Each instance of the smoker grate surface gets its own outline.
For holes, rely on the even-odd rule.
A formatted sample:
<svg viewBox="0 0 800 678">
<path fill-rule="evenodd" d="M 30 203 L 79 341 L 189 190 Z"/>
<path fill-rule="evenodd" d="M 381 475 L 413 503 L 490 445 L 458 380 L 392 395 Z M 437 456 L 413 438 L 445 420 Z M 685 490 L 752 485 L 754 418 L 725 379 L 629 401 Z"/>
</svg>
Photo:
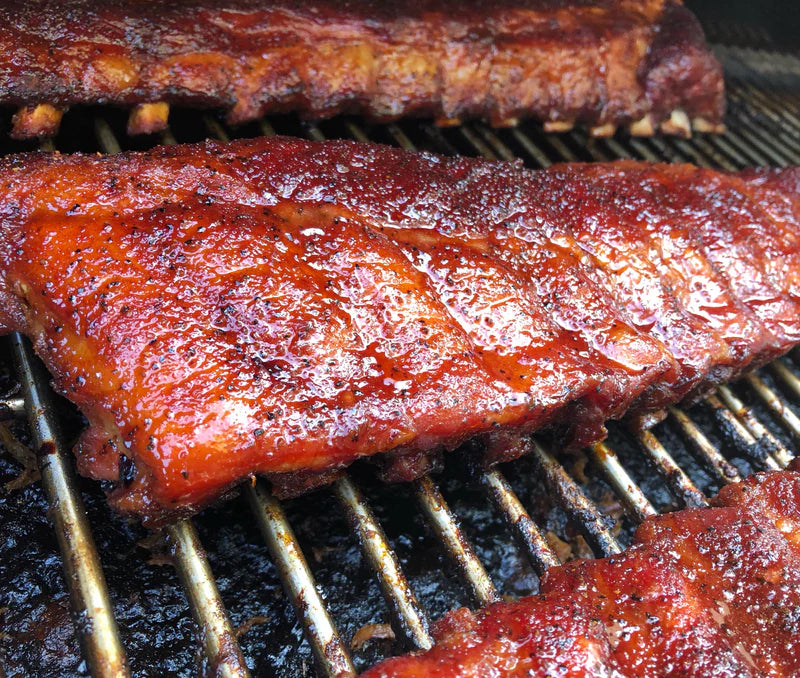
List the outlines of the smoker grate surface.
<svg viewBox="0 0 800 678">
<path fill-rule="evenodd" d="M 707 494 L 751 471 L 785 467 L 800 436 L 800 419 L 792 403 L 800 403 L 800 370 L 791 355 L 718 392 L 690 411 L 672 408 L 667 422 L 634 438 L 614 426 L 609 441 L 575 457 L 555 456 L 538 442 L 530 457 L 477 475 L 453 456 L 440 478 L 424 477 L 409 486 L 380 487 L 364 465 L 313 496 L 280 504 L 260 482 L 243 490 L 243 498 L 166 529 L 160 550 L 152 538 L 141 549 L 131 546 L 144 533 L 108 513 L 95 488 L 75 478 L 66 441 L 81 424 L 70 407 L 53 399 L 28 343 L 14 334 L 7 351 L 21 385 L 4 376 L 0 420 L 14 422 L 27 415 L 29 439 L 38 456 L 61 558 L 57 558 L 52 539 L 35 553 L 23 550 L 45 518 L 29 515 L 45 506 L 40 487 L 29 487 L 0 500 L 0 564 L 26 553 L 31 561 L 0 566 L 0 675 L 195 675 L 198 666 L 222 676 L 313 675 L 345 675 L 407 647 L 430 647 L 429 621 L 456 604 L 484 605 L 501 597 L 535 592 L 536 576 L 568 554 L 601 556 L 619 552 L 637 523 L 660 510 L 707 504 Z M 731 112 L 726 135 L 680 139 L 616 137 L 596 140 L 580 130 L 548 136 L 535 123 L 497 131 L 478 123 L 442 130 L 422 121 L 373 126 L 347 117 L 310 125 L 290 116 L 276 116 L 231 131 L 211 116 L 176 110 L 170 131 L 157 141 L 125 138 L 123 115 L 95 108 L 68 114 L 54 148 L 111 152 L 161 143 L 281 133 L 317 138 L 344 137 L 388 143 L 405 148 L 522 161 L 535 168 L 559 161 L 625 158 L 688 162 L 731 170 L 753 164 L 784 166 L 800 162 L 800 59 L 751 50 L 719 48 L 728 72 Z M 362 625 L 389 622 L 397 640 L 376 640 L 354 650 L 346 641 Z M 9 479 L 18 469 L 4 457 L 0 470 Z M 66 585 L 52 573 L 60 560 L 66 570 Z M 169 570 L 155 566 L 166 558 L 176 569 L 181 586 Z M 72 600 L 73 624 L 65 614 L 67 590 Z M 83 648 L 79 655 L 72 638 L 73 629 Z M 4 153 L 23 149 L 9 142 Z"/>
</svg>

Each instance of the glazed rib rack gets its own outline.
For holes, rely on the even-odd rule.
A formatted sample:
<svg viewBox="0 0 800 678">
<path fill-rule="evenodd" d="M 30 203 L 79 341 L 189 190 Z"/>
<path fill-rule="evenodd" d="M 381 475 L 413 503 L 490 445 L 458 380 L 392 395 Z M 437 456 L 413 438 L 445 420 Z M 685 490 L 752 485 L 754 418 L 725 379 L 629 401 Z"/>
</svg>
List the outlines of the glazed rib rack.
<svg viewBox="0 0 800 678">
<path fill-rule="evenodd" d="M 698 165 L 733 170 L 747 165 L 800 165 L 800 59 L 780 56 L 784 72 L 774 88 L 768 80 L 753 81 L 771 55 L 734 49 L 720 50 L 727 68 L 731 112 L 726 135 L 681 139 L 589 138 L 581 131 L 546 136 L 535 123 L 497 132 L 479 123 L 443 130 L 418 122 L 369 127 L 354 119 L 337 119 L 320 126 L 301 124 L 289 117 L 266 119 L 235 132 L 240 135 L 291 133 L 316 139 L 347 137 L 453 154 L 459 153 L 511 160 L 518 158 L 534 168 L 561 161 L 625 158 L 692 162 Z M 800 405 L 800 361 L 790 354 L 732 386 L 724 386 L 692 411 L 671 407 L 667 424 L 637 435 L 618 432 L 607 442 L 588 451 L 590 473 L 597 470 L 625 511 L 624 522 L 630 527 L 655 512 L 652 487 L 668 488 L 676 506 L 704 507 L 707 499 L 692 471 L 679 465 L 673 442 L 681 437 L 703 474 L 717 485 L 735 481 L 748 470 L 777 469 L 788 465 L 800 440 L 800 420 L 791 405 Z M 13 334 L 7 347 L 21 385 L 18 395 L 0 402 L 0 419 L 27 418 L 58 540 L 83 654 L 91 674 L 102 678 L 132 675 L 97 552 L 72 468 L 72 456 L 59 431 L 62 405 L 51 396 L 47 376 L 25 340 Z M 622 548 L 609 519 L 583 489 L 578 474 L 568 472 L 557 454 L 538 443 L 531 457 L 464 480 L 502 515 L 521 552 L 537 574 L 560 562 L 524 493 L 511 488 L 532 471 L 540 478 L 552 502 L 561 507 L 597 557 L 616 553 Z M 334 676 L 355 672 L 351 649 L 314 578 L 314 558 L 300 544 L 282 506 L 259 481 L 243 489 L 251 514 L 240 519 L 256 522 L 313 653 L 317 675 Z M 414 590 L 366 494 L 351 473 L 320 492 L 333 495 L 386 599 L 383 615 L 410 649 L 432 645 L 424 596 Z M 185 520 L 166 529 L 164 536 L 198 629 L 197 639 L 204 655 L 203 664 L 218 675 L 236 677 L 251 675 L 194 522 Z M 438 479 L 426 476 L 413 483 L 417 511 L 439 543 L 446 568 L 451 564 L 461 579 L 466 601 L 477 607 L 499 599 L 503 580 L 482 558 L 446 501 Z M 81 149 L 114 153 L 130 141 L 114 130 L 118 126 L 105 110 L 74 111 Z M 186 112 L 175 116 L 174 127 L 153 143 L 172 143 L 210 137 L 225 140 L 233 133 L 210 116 Z M 635 459 L 656 470 L 656 480 L 641 488 L 633 479 L 631 452 L 617 456 L 618 445 L 637 450 Z M 291 662 L 283 666 L 256 665 L 257 674 L 296 675 Z M 64 132 L 54 147 L 76 140 Z M 351 581 L 353 598 L 360 595 Z M 296 502 L 314 502 L 309 496 Z"/>
</svg>

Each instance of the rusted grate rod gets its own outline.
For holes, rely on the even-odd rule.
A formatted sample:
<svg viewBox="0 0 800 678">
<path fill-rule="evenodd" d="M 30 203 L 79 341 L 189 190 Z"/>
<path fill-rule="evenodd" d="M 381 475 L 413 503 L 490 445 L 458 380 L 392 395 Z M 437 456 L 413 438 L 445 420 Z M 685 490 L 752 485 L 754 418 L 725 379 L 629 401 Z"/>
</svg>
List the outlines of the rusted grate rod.
<svg viewBox="0 0 800 678">
<path fill-rule="evenodd" d="M 719 426 L 723 433 L 734 446 L 741 451 L 761 468 L 774 470 L 778 468 L 778 464 L 769 454 L 766 448 L 748 429 L 731 410 L 727 408 L 718 395 L 711 395 L 705 401 L 705 405 L 709 407 L 716 419 Z"/>
<path fill-rule="evenodd" d="M 351 527 L 358 537 L 363 552 L 370 565 L 378 575 L 383 594 L 393 613 L 398 630 L 413 646 L 423 649 L 432 648 L 433 640 L 430 634 L 427 616 L 417 599 L 401 569 L 399 562 L 385 535 L 360 491 L 350 478 L 344 476 L 332 484 L 334 492 L 344 508 Z"/>
<path fill-rule="evenodd" d="M 471 546 L 464 536 L 459 525 L 440 492 L 429 476 L 423 476 L 414 482 L 415 492 L 423 510 L 439 539 L 457 565 L 460 573 L 469 586 L 473 599 L 481 606 L 497 601 L 499 597 L 497 590 Z"/>
<path fill-rule="evenodd" d="M 517 542 L 528 557 L 536 572 L 541 575 L 549 568 L 561 564 L 557 556 L 548 543 L 538 527 L 525 509 L 501 472 L 496 469 L 489 469 L 481 477 L 481 481 L 488 491 L 495 504 L 503 515 L 507 523 L 511 528 Z"/>
<path fill-rule="evenodd" d="M 800 440 L 800 419 L 778 395 L 756 374 L 750 374 L 744 379 L 756 394 L 772 411 L 786 428 L 794 435 L 796 439 Z M 776 441 L 776 446 L 772 451 L 780 464 L 784 466 L 794 457 L 786 448 Z"/>
<path fill-rule="evenodd" d="M 629 475 L 611 448 L 601 441 L 590 448 L 590 456 L 602 471 L 606 479 L 622 502 L 627 512 L 636 522 L 640 522 L 649 516 L 656 515 L 656 511 L 642 491 Z"/>
<path fill-rule="evenodd" d="M 763 449 L 763 454 L 767 467 L 773 470 L 780 466 L 784 466 L 791 460 L 792 456 L 784 446 L 756 417 L 750 408 L 746 407 L 735 395 L 729 387 L 723 385 L 717 389 L 720 397 L 731 411 L 738 417 Z M 744 379 L 748 380 L 754 375 L 750 375 Z"/>
<path fill-rule="evenodd" d="M 201 643 L 214 675 L 220 678 L 249 678 L 249 672 L 217 587 L 198 535 L 191 521 L 183 520 L 164 528 L 176 569 L 184 586 L 193 616 L 200 632 Z"/>
<path fill-rule="evenodd" d="M 673 406 L 669 408 L 669 413 L 686 440 L 688 440 L 698 457 L 704 462 L 705 466 L 713 470 L 717 477 L 725 483 L 741 481 L 741 477 L 736 468 L 728 461 L 724 457 L 708 439 L 700 429 L 682 409 Z"/>
<path fill-rule="evenodd" d="M 578 527 L 582 530 L 587 541 L 595 552 L 604 555 L 611 555 L 621 552 L 621 547 L 607 526 L 605 517 L 551 454 L 535 441 L 534 442 L 531 454 L 543 476 L 550 493 L 556 497 Z"/>
<path fill-rule="evenodd" d="M 356 674 L 354 666 L 322 599 L 317 591 L 315 581 L 295 536 L 279 502 L 268 493 L 261 483 L 246 488 L 247 499 L 257 519 L 261 531 L 288 595 L 292 602 L 298 619 L 302 621 L 307 638 L 313 650 L 319 671 L 324 676 L 340 678 Z"/>
<path fill-rule="evenodd" d="M 689 507 L 703 507 L 708 505 L 706 497 L 695 485 L 651 431 L 646 430 L 638 433 L 637 438 L 643 450 L 649 459 L 661 474 L 675 496 L 682 500 Z"/>
<path fill-rule="evenodd" d="M 55 414 L 56 410 L 48 385 L 49 377 L 44 368 L 34 356 L 28 341 L 15 332 L 10 337 L 12 353 L 21 386 L 34 446 L 37 450 L 42 484 L 46 493 L 60 549 L 74 616 L 81 621 L 77 626 L 84 655 L 94 676 L 101 678 L 124 678 L 130 675 L 126 658 L 121 643 L 105 579 L 80 495 L 76 487 L 71 454 L 64 448 Z"/>
</svg>

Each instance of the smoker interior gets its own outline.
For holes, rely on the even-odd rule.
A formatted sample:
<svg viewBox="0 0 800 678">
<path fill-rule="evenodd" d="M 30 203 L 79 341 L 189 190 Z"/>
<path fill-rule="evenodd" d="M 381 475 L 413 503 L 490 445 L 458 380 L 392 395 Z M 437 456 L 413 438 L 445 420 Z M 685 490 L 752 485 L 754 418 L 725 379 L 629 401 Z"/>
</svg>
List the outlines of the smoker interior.
<svg viewBox="0 0 800 678">
<path fill-rule="evenodd" d="M 277 116 L 234 129 L 225 128 L 214 114 L 174 110 L 169 134 L 163 138 L 130 138 L 124 135 L 126 112 L 84 108 L 68 113 L 53 147 L 65 152 L 147 148 L 158 143 L 255 136 L 271 132 L 316 138 L 356 138 L 449 154 L 516 159 L 533 168 L 564 160 L 608 160 L 621 157 L 693 163 L 727 169 L 753 165 L 800 164 L 800 58 L 791 54 L 719 45 L 717 49 L 727 72 L 729 100 L 728 133 L 719 137 L 633 139 L 621 134 L 609 139 L 592 139 L 582 130 L 546 136 L 537 123 L 525 123 L 517 129 L 493 130 L 479 123 L 441 130 L 422 120 L 379 126 L 346 117 L 311 125 L 291 116 Z M 328 646 L 329 655 L 348 652 L 357 670 L 414 647 L 425 634 L 425 619 L 435 620 L 454 606 L 475 605 L 492 592 L 480 591 L 481 569 L 470 569 L 473 587 L 422 507 L 437 498 L 428 484 L 383 486 L 368 463 L 360 463 L 348 475 L 382 529 L 419 604 L 417 629 L 387 604 L 366 546 L 352 526 L 353 501 L 343 498 L 341 484 L 281 504 L 342 643 Z M 724 457 L 741 474 L 785 464 L 800 439 L 800 380 L 800 358 L 794 353 L 687 411 L 677 410 L 644 441 L 614 425 L 607 445 L 659 513 L 698 503 L 720 487 L 722 462 L 714 454 Z M 40 482 L 0 492 L 0 677 L 111 675 L 83 652 L 77 638 L 98 632 L 95 623 L 83 615 L 72 616 L 56 531 L 57 510 L 50 510 Z M 78 481 L 132 676 L 193 676 L 212 667 L 203 649 L 209 638 L 193 620 L 191 596 L 175 569 L 175 551 L 164 547 L 170 536 L 152 535 L 110 512 L 96 483 Z M 202 547 L 194 556 L 206 556 L 246 664 L 253 676 L 324 676 L 325 664 L 315 666 L 314 651 L 283 585 L 294 573 L 280 570 L 259 529 L 258 513 L 244 494 L 208 509 L 192 521 Z M 535 523 L 562 557 L 603 555 L 629 543 L 637 515 L 607 480 L 608 460 L 603 465 L 586 453 L 565 456 L 553 451 L 570 478 L 601 513 L 601 520 L 565 497 L 565 480 L 547 458 L 527 458 L 502 466 L 500 472 Z M 488 479 L 454 452 L 433 480 L 462 529 L 464 537 L 501 596 L 521 596 L 537 591 L 536 559 L 520 544 L 489 489 Z M 9 338 L 0 351 L 0 412 L 10 418 L 20 405 L 19 360 L 28 350 Z M 67 450 L 84 423 L 71 405 L 58 399 L 54 409 Z M 391 625 L 396 638 L 374 638 L 350 649 L 351 639 L 368 624 Z M 0 454 L 0 483 L 14 482 L 22 468 L 8 454 Z M 19 439 L 31 440 L 24 415 L 7 424 Z M 2 153 L 34 149 L 33 144 L 12 143 L 2 129 Z M 664 474 L 664 450 L 687 475 Z M 216 667 L 221 675 L 245 675 L 228 666 Z M 685 413 L 698 429 L 687 437 Z M 440 507 L 429 514 L 448 525 Z"/>
</svg>

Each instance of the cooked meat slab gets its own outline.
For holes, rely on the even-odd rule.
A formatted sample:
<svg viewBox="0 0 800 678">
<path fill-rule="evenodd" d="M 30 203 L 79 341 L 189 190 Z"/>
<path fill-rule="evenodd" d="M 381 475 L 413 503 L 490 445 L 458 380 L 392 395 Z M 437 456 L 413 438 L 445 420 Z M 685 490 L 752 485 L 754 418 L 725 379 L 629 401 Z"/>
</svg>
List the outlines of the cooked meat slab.
<svg viewBox="0 0 800 678">
<path fill-rule="evenodd" d="M 797 676 L 800 672 L 800 617 L 800 557 L 794 531 L 800 517 L 800 472 L 787 471 L 756 475 L 724 489 L 715 500 L 716 508 L 691 509 L 648 519 L 639 527 L 632 547 L 620 555 L 596 561 L 575 561 L 548 571 L 541 582 L 541 594 L 512 603 L 497 603 L 475 613 L 462 609 L 449 613 L 435 628 L 437 643 L 431 651 L 387 660 L 363 674 L 365 678 L 398 678 L 416 676 L 451 678 L 533 676 L 585 676 L 698 677 Z"/>
<path fill-rule="evenodd" d="M 18 137 L 54 134 L 64 108 L 76 104 L 109 104 L 134 107 L 128 125 L 132 134 L 164 129 L 170 105 L 224 108 L 233 124 L 272 112 L 299 111 L 313 119 L 351 111 L 385 122 L 406 115 L 434 116 L 443 125 L 465 118 L 483 118 L 499 126 L 513 125 L 522 117 L 537 117 L 553 130 L 568 129 L 576 122 L 587 123 L 596 135 L 613 134 L 616 125 L 628 125 L 635 134 L 653 134 L 656 129 L 675 134 L 721 130 L 724 108 L 722 73 L 693 15 L 677 0 L 511 0 L 480 2 L 473 0 L 352 0 L 346 3 L 327 0 L 201 0 L 196 2 L 163 0 L 9 0 L 0 10 L 0 103 L 19 106 L 12 133 Z"/>
<path fill-rule="evenodd" d="M 0 160 L 0 326 L 29 334 L 61 392 L 77 404 L 91 422 L 76 448 L 82 473 L 113 482 L 112 503 L 153 523 L 199 508 L 253 473 L 268 476 L 279 493 L 298 493 L 362 456 L 382 453 L 389 479 L 407 479 L 428 469 L 432 455 L 483 435 L 491 461 L 511 458 L 525 449 L 508 438 L 550 426 L 566 444 L 586 445 L 604 437 L 603 421 L 632 413 L 647 423 L 669 403 L 699 396 L 718 383 L 791 348 L 800 338 L 800 194 L 798 169 L 722 174 L 687 166 L 621 162 L 603 165 L 564 165 L 533 173 L 513 164 L 408 153 L 379 145 L 276 138 L 161 148 L 142 154 L 102 156 L 30 154 Z"/>
</svg>

